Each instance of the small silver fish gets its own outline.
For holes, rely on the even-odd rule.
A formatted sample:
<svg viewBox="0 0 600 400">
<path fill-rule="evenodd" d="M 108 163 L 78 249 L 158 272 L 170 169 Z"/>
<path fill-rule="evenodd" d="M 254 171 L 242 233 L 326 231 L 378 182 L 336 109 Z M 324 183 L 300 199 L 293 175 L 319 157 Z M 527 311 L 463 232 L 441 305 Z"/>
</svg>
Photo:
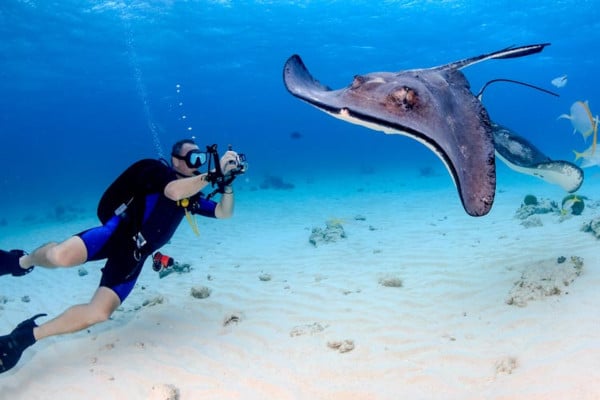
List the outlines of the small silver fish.
<svg viewBox="0 0 600 400">
<path fill-rule="evenodd" d="M 567 83 L 567 75 L 562 75 L 564 76 L 557 77 L 551 80 L 551 84 L 558 88 L 560 88 L 564 87 Z"/>
</svg>

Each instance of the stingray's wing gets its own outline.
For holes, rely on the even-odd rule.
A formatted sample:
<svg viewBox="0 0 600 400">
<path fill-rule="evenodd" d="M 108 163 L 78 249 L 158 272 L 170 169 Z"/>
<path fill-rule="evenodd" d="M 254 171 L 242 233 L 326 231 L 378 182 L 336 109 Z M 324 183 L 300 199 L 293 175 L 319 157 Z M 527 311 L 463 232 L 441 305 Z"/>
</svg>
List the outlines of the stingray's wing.
<svg viewBox="0 0 600 400">
<path fill-rule="evenodd" d="M 551 161 L 534 165 L 525 167 L 515 164 L 504 158 L 501 154 L 497 153 L 497 158 L 504 162 L 509 168 L 517 172 L 539 178 L 551 184 L 555 184 L 559 186 L 564 190 L 570 193 L 576 192 L 583 184 L 584 176 L 583 170 L 576 165 L 567 161 L 561 160 Z"/>
<path fill-rule="evenodd" d="M 492 206 L 495 192 L 495 173 L 494 150 L 491 128 L 487 113 L 481 104 L 470 92 L 468 83 L 459 70 L 416 70 L 397 73 L 375 73 L 356 77 L 348 87 L 338 90 L 331 90 L 312 77 L 299 56 L 295 55 L 288 59 L 284 67 L 284 82 L 290 93 L 337 118 L 390 134 L 406 135 L 426 145 L 441 158 L 454 180 L 464 207 L 468 215 L 479 216 L 487 214 Z"/>
</svg>

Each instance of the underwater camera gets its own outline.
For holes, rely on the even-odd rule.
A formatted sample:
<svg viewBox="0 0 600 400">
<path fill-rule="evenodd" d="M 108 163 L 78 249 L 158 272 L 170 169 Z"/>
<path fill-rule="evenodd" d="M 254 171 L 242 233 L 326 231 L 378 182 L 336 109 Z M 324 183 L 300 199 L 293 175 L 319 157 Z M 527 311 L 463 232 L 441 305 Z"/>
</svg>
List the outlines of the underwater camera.
<svg viewBox="0 0 600 400">
<path fill-rule="evenodd" d="M 207 179 L 211 184 L 221 186 L 228 185 L 234 180 L 237 175 L 243 174 L 247 171 L 248 167 L 247 159 L 245 153 L 237 153 L 237 160 L 230 160 L 229 163 L 236 164 L 235 168 L 229 171 L 227 176 L 224 175 L 220 166 L 220 157 L 217 149 L 217 145 L 215 144 L 206 147 L 209 161 Z M 228 150 L 232 151 L 232 146 L 228 145 Z M 212 166 L 213 162 L 215 166 Z"/>
<path fill-rule="evenodd" d="M 231 164 L 237 164 L 237 167 L 230 172 L 235 175 L 246 173 L 248 166 L 248 164 L 246 159 L 246 155 L 243 153 L 238 153 L 237 155 L 237 159 L 236 161 L 232 160 L 228 162 Z"/>
</svg>

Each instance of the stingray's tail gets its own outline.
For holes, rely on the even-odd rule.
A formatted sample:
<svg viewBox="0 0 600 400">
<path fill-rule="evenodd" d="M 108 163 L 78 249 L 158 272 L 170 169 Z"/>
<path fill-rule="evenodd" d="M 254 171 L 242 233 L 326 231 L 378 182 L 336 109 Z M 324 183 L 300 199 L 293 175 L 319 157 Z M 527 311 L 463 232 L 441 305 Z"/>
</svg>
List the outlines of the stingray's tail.
<svg viewBox="0 0 600 400">
<path fill-rule="evenodd" d="M 537 86 L 527 83 L 520 81 L 509 79 L 501 78 L 497 78 L 499 79 L 494 79 L 487 82 L 483 86 L 476 96 L 480 101 L 482 100 L 483 92 L 490 84 L 498 82 L 505 82 L 522 85 L 557 97 L 560 97 L 559 94 Z"/>
</svg>

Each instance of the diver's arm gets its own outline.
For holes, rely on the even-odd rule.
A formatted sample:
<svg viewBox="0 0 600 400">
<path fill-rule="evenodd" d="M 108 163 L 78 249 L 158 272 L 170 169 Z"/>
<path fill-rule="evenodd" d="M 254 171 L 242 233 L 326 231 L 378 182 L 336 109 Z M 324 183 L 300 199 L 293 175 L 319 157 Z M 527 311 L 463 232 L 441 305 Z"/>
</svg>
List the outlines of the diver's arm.
<svg viewBox="0 0 600 400">
<path fill-rule="evenodd" d="M 177 179 L 170 182 L 165 186 L 164 195 L 171 200 L 176 201 L 193 196 L 194 195 L 206 187 L 209 183 L 206 178 L 207 173 L 195 176 Z"/>
<path fill-rule="evenodd" d="M 194 196 L 209 184 L 206 173 L 197 176 L 181 178 L 175 180 L 168 183 L 164 190 L 164 195 L 171 200 L 176 201 Z M 230 184 L 223 187 L 220 200 L 214 208 L 214 216 L 217 218 L 228 218 L 233 215 L 234 201 L 232 184 Z M 233 169 L 237 168 L 239 159 L 238 154 L 232 151 L 227 151 L 220 161 L 221 169 L 227 179 Z"/>
<path fill-rule="evenodd" d="M 215 209 L 215 214 L 216 218 L 229 218 L 233 215 L 234 205 L 234 192 L 231 183 L 233 178 L 228 185 L 224 186 L 220 198 L 220 200 Z M 240 163 L 238 154 L 234 151 L 228 150 L 223 156 L 220 161 L 221 169 L 226 176 L 229 176 L 232 170 L 236 169 Z"/>
<path fill-rule="evenodd" d="M 229 218 L 233 215 L 234 203 L 234 196 L 233 187 L 229 185 L 224 187 L 224 190 L 220 197 L 220 200 L 215 209 L 215 214 L 216 218 Z"/>
</svg>

